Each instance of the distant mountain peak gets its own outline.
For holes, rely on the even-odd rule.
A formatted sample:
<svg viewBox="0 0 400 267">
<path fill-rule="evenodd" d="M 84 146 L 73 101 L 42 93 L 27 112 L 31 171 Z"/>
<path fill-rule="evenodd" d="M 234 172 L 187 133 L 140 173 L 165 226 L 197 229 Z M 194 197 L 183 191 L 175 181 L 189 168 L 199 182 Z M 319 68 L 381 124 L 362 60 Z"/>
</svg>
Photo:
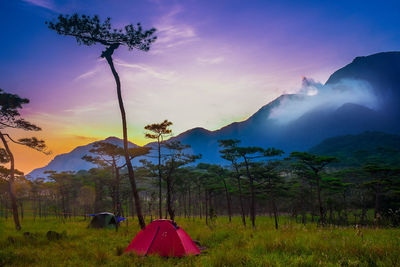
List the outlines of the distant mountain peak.
<svg viewBox="0 0 400 267">
<path fill-rule="evenodd" d="M 79 146 L 75 148 L 71 151 L 67 153 L 60 154 L 56 156 L 46 166 L 34 170 L 27 175 L 30 179 L 41 178 L 45 178 L 48 176 L 43 172 L 48 171 L 55 171 L 59 172 L 64 171 L 71 171 L 88 170 L 97 166 L 82 159 L 83 155 L 91 155 L 90 150 L 94 148 L 94 144 L 101 142 L 105 142 L 113 144 L 122 147 L 123 145 L 123 140 L 119 138 L 113 136 L 107 138 L 103 140 L 93 142 L 86 145 Z M 131 142 L 128 142 L 129 147 L 137 147 L 137 145 Z"/>
<path fill-rule="evenodd" d="M 400 116 L 400 104 L 399 106 L 400 99 L 400 52 L 396 51 L 390 52 L 383 52 L 367 56 L 357 57 L 349 64 L 338 70 L 330 76 L 326 83 L 327 84 L 333 84 L 345 79 L 355 79 L 367 81 L 371 86 L 375 95 L 377 96 L 377 100 L 384 104 L 382 106 L 387 114 L 391 114 L 394 118 Z"/>
<path fill-rule="evenodd" d="M 109 137 L 102 141 L 108 142 L 113 141 L 119 141 L 123 140 L 119 138 L 114 136 L 111 136 Z"/>
</svg>

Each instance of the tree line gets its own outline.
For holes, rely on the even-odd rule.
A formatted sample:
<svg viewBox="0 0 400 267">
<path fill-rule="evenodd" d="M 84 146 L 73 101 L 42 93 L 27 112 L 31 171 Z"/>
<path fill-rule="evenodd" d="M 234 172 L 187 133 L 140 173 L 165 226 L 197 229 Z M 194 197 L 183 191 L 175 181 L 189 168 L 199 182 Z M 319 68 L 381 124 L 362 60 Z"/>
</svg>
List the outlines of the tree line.
<svg viewBox="0 0 400 267">
<path fill-rule="evenodd" d="M 182 144 L 174 138 L 165 140 L 171 133 L 169 127 L 173 123 L 166 121 L 145 126 L 147 137 L 156 140 L 151 146 L 129 148 L 129 159 L 138 158 L 140 163 L 133 167 L 138 184 L 138 192 L 144 219 L 167 218 L 174 219 L 178 216 L 204 220 L 208 224 L 212 224 L 215 216 L 226 216 L 229 221 L 235 216 L 240 216 L 244 226 L 256 227 L 256 215 L 271 215 L 275 221 L 275 228 L 279 228 L 279 215 L 287 216 L 301 223 L 316 222 L 322 225 L 347 225 L 352 224 L 397 226 L 400 222 L 400 172 L 399 167 L 370 161 L 360 168 L 337 168 L 333 166 L 338 160 L 334 157 L 316 155 L 305 152 L 292 152 L 286 158 L 282 156 L 284 152 L 274 148 L 248 147 L 242 146 L 239 140 L 219 140 L 220 156 L 226 163 L 222 165 L 201 162 L 201 156 L 189 154 L 190 146 Z M 21 173 L 16 182 L 16 196 L 21 218 L 24 213 L 24 207 L 28 207 L 30 214 L 37 218 L 56 216 L 63 220 L 78 216 L 86 217 L 90 214 L 103 211 L 111 211 L 121 216 L 136 216 L 136 210 L 128 172 L 123 156 L 123 148 L 113 144 L 104 142 L 97 142 L 84 159 L 98 166 L 87 171 L 71 172 L 47 172 L 47 179 L 42 178 L 32 181 L 26 180 Z M 10 204 L 4 192 L 4 183 L 2 183 L 0 216 L 7 217 L 7 208 Z"/>
</svg>

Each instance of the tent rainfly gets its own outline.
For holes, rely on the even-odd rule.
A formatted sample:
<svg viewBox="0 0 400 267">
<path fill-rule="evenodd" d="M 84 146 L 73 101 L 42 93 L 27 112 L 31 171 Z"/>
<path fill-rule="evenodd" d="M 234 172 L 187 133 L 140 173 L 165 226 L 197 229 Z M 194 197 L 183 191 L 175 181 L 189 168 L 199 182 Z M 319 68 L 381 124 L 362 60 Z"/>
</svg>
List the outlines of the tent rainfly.
<svg viewBox="0 0 400 267">
<path fill-rule="evenodd" d="M 126 249 L 125 252 L 134 252 L 139 255 L 144 255 L 155 254 L 167 257 L 181 257 L 189 255 L 197 255 L 201 252 L 189 235 L 172 220 L 158 219 L 153 221 L 145 228 L 139 232 Z"/>
<path fill-rule="evenodd" d="M 106 212 L 101 212 L 103 213 L 91 214 L 89 215 L 94 217 L 93 218 L 90 223 L 88 227 L 91 228 L 103 228 L 114 229 L 117 227 L 117 223 L 121 221 L 125 220 L 125 218 L 115 216 L 114 214 Z"/>
</svg>

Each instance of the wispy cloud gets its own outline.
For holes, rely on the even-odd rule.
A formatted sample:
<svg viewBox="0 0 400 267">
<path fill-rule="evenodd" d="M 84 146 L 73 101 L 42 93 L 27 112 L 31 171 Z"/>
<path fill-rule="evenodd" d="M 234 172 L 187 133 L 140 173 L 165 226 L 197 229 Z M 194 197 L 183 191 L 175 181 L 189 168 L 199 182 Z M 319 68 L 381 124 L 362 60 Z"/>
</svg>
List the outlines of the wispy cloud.
<svg viewBox="0 0 400 267">
<path fill-rule="evenodd" d="M 93 103 L 80 106 L 76 106 L 70 109 L 64 110 L 64 112 L 71 113 L 75 115 L 80 115 L 88 113 L 93 113 L 103 111 L 114 106 L 115 106 L 115 101 L 107 101 L 109 102 L 97 103 Z"/>
<path fill-rule="evenodd" d="M 207 58 L 199 57 L 196 59 L 198 63 L 208 65 L 218 64 L 224 61 L 224 57 L 219 56 L 217 57 Z"/>
<path fill-rule="evenodd" d="M 136 69 L 144 72 L 155 78 L 163 80 L 170 81 L 172 80 L 174 76 L 174 72 L 162 72 L 158 71 L 151 67 L 146 65 L 140 64 L 134 64 L 125 62 L 121 60 L 115 60 L 115 64 L 119 66 L 134 69 Z"/>
<path fill-rule="evenodd" d="M 76 81 L 84 79 L 94 75 L 97 71 L 97 69 L 92 69 L 94 70 L 91 70 L 80 75 L 73 80 Z"/>
<path fill-rule="evenodd" d="M 32 5 L 37 6 L 48 9 L 53 11 L 57 11 L 56 8 L 55 4 L 50 0 L 21 0 L 24 2 L 28 3 Z"/>
<path fill-rule="evenodd" d="M 182 25 L 174 24 L 175 25 L 169 24 L 167 24 L 165 25 L 156 26 L 159 32 L 159 36 L 160 36 L 157 42 L 160 43 L 165 43 L 169 44 L 173 41 L 179 40 L 179 41 L 191 39 L 197 36 L 194 30 L 194 29 L 187 25 L 181 24 Z"/>
<path fill-rule="evenodd" d="M 158 38 L 155 46 L 155 49 L 151 52 L 156 53 L 160 53 L 163 48 L 170 48 L 182 45 L 195 40 L 198 39 L 195 29 L 189 24 L 180 22 L 177 17 L 179 14 L 183 12 L 183 8 L 179 5 L 175 5 L 170 11 L 159 19 L 155 24 L 157 31 Z"/>
<path fill-rule="evenodd" d="M 80 75 L 76 77 L 73 81 L 77 81 L 84 80 L 97 74 L 103 70 L 105 66 L 104 64 L 103 64 L 105 60 L 104 58 L 101 58 L 97 59 L 96 65 L 92 68 Z"/>
</svg>

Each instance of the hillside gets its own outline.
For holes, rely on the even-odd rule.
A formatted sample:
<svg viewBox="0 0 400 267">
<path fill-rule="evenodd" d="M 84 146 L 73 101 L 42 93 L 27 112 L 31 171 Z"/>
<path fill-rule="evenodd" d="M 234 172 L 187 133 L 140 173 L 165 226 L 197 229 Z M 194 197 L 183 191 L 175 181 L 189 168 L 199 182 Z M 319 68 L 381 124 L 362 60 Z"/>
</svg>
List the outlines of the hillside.
<svg viewBox="0 0 400 267">
<path fill-rule="evenodd" d="M 396 165 L 400 165 L 400 135 L 396 135 L 379 132 L 366 132 L 356 135 L 349 135 L 339 136 L 327 139 L 310 149 L 309 152 L 314 154 L 332 156 L 337 157 L 340 161 L 337 165 L 349 167 L 359 167 L 368 162 L 384 162 L 387 164 Z"/>
</svg>

